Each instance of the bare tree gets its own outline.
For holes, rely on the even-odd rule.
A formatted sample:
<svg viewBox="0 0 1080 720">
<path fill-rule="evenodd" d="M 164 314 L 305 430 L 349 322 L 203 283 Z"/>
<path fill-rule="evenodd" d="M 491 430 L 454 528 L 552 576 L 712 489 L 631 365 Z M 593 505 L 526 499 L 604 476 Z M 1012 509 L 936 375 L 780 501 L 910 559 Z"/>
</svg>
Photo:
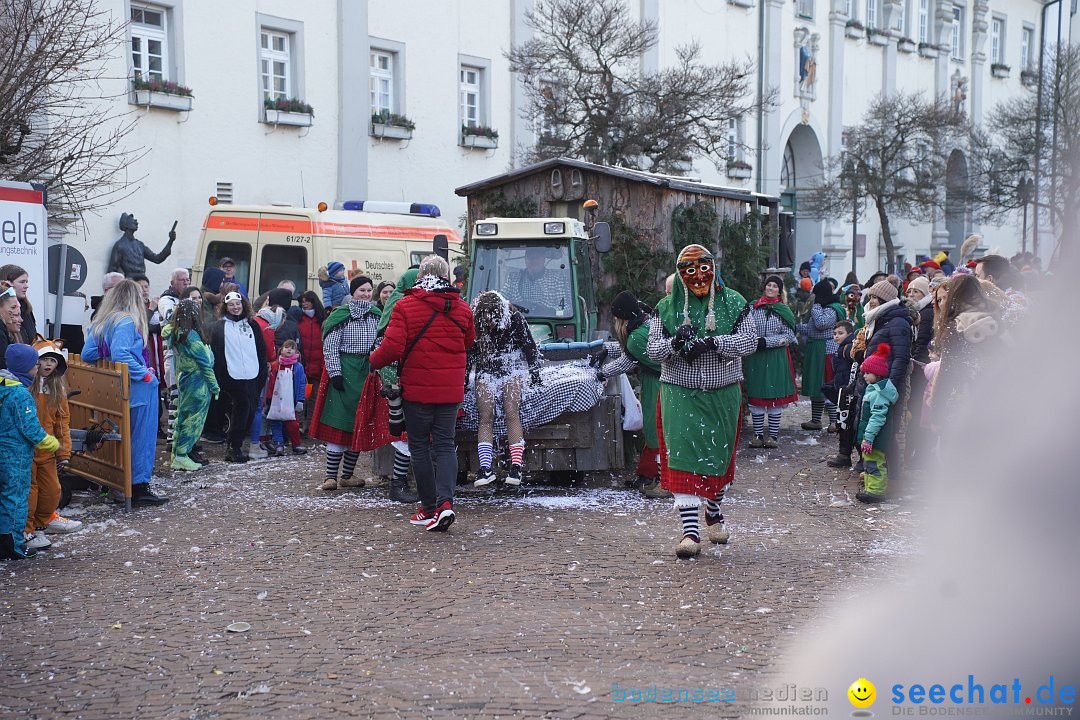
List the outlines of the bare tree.
<svg viewBox="0 0 1080 720">
<path fill-rule="evenodd" d="M 1034 199 L 1030 188 L 1019 188 L 1021 178 L 1035 179 L 1035 158 L 1039 157 L 1038 199 L 1043 213 L 1059 231 L 1074 231 L 1080 224 L 1080 84 L 1080 45 L 1063 45 L 1048 52 L 1042 75 L 1026 93 L 998 104 L 990 115 L 988 129 L 978 134 L 971 155 L 972 198 L 987 216 L 996 217 L 1008 215 Z M 1040 86 L 1042 95 L 1041 110 L 1039 102 Z"/>
<path fill-rule="evenodd" d="M 108 63 L 122 47 L 126 28 L 93 0 L 0 0 L 0 109 L 0 179 L 42 183 L 49 189 L 50 209 L 54 214 L 82 213 L 121 199 L 133 185 L 125 170 L 142 152 L 128 146 L 127 139 L 136 119 L 125 110 L 113 110 L 101 86 L 109 80 Z"/>
<path fill-rule="evenodd" d="M 848 217 L 856 203 L 867 202 L 873 205 L 879 220 L 886 251 L 888 272 L 895 272 L 895 256 L 891 222 L 895 217 L 924 222 L 932 220 L 944 207 L 948 147 L 957 142 L 965 142 L 970 131 L 965 116 L 943 100 L 929 100 L 921 94 L 880 95 L 872 102 L 859 123 L 844 130 L 844 155 L 826 159 L 823 178 L 799 196 L 799 211 L 821 219 Z"/>
<path fill-rule="evenodd" d="M 535 37 L 505 53 L 512 70 L 520 76 L 528 99 L 523 115 L 539 138 L 536 146 L 527 152 L 528 160 L 567 155 L 602 164 L 678 174 L 695 155 L 709 156 L 718 167 L 726 166 L 729 149 L 729 123 L 754 113 L 761 104 L 771 106 L 774 95 L 770 90 L 759 104 L 753 93 L 754 63 L 748 60 L 709 65 L 701 63 L 698 43 L 677 47 L 675 63 L 660 71 L 642 72 L 641 57 L 658 43 L 657 23 L 632 19 L 624 0 L 542 0 L 525 18 Z"/>
</svg>

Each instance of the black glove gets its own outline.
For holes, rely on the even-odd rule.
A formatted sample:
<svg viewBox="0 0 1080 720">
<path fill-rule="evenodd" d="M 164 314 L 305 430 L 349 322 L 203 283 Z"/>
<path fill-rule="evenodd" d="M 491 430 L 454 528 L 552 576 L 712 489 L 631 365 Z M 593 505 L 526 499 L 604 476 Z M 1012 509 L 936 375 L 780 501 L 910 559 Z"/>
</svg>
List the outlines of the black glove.
<svg viewBox="0 0 1080 720">
<path fill-rule="evenodd" d="M 175 242 L 177 236 L 175 231 L 170 231 L 168 234 L 168 240 L 169 244 L 171 244 Z"/>
<path fill-rule="evenodd" d="M 696 330 L 690 325 L 681 325 L 671 342 L 672 348 L 678 352 L 682 352 L 693 340 L 696 334 Z"/>
<path fill-rule="evenodd" d="M 761 351 L 766 349 L 766 339 L 763 337 L 759 337 L 757 343 L 757 351 Z"/>
<path fill-rule="evenodd" d="M 542 384 L 540 372 L 538 368 L 531 368 L 530 371 L 530 377 L 532 384 L 538 386 Z"/>
<path fill-rule="evenodd" d="M 383 383 L 380 392 L 380 394 L 389 400 L 393 400 L 401 397 L 400 385 L 391 385 L 387 383 Z"/>
<path fill-rule="evenodd" d="M 695 340 L 686 347 L 682 354 L 687 363 L 692 363 L 703 354 L 709 351 L 716 351 L 717 346 L 715 337 L 708 337 Z"/>
<path fill-rule="evenodd" d="M 602 369 L 597 368 L 596 373 L 596 380 L 599 382 L 605 382 L 607 378 Z"/>
<path fill-rule="evenodd" d="M 333 388 L 339 392 L 343 392 L 345 389 L 345 384 L 343 376 L 339 375 L 337 376 L 332 376 L 330 379 L 330 383 L 333 387 Z"/>
<path fill-rule="evenodd" d="M 606 347 L 602 347 L 599 352 L 594 355 L 590 356 L 589 363 L 590 366 L 599 368 L 603 365 L 608 355 L 608 351 Z"/>
</svg>

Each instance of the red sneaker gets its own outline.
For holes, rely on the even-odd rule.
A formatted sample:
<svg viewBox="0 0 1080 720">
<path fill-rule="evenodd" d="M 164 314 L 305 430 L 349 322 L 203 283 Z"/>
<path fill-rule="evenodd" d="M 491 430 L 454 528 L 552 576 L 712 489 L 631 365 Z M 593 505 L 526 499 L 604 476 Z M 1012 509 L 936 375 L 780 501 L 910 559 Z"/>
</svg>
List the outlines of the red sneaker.
<svg viewBox="0 0 1080 720">
<path fill-rule="evenodd" d="M 431 523 L 427 525 L 426 530 L 445 532 L 455 520 L 455 515 L 450 501 L 445 501 L 437 507 L 434 514 L 434 519 Z"/>
<path fill-rule="evenodd" d="M 437 512 L 438 511 L 429 513 L 421 507 L 410 519 L 410 523 L 419 526 L 427 528 L 431 525 L 436 522 Z"/>
</svg>

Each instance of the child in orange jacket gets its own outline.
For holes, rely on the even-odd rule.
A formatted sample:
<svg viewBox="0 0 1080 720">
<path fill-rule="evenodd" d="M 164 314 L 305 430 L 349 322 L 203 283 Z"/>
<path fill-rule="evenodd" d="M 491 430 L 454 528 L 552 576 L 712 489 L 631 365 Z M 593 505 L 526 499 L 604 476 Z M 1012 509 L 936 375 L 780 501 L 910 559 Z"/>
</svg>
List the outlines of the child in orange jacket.
<svg viewBox="0 0 1080 720">
<path fill-rule="evenodd" d="M 44 430 L 58 440 L 60 447 L 54 454 L 38 448 L 35 452 L 28 502 L 28 513 L 25 531 L 27 548 L 37 550 L 52 545 L 46 534 L 75 532 L 83 527 L 81 522 L 62 517 L 57 511 L 61 495 L 58 471 L 69 462 L 71 456 L 70 415 L 65 377 L 68 353 L 53 341 L 42 340 L 34 344 L 39 356 L 37 378 L 32 388 L 37 410 L 38 419 Z"/>
</svg>

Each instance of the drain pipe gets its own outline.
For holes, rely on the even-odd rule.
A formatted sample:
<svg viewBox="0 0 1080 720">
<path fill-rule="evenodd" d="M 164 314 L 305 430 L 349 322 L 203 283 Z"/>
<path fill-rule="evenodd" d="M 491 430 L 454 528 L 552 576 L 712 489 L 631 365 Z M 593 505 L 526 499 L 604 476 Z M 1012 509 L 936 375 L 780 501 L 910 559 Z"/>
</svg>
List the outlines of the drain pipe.
<svg viewBox="0 0 1080 720">
<path fill-rule="evenodd" d="M 757 172 L 755 185 L 757 193 L 763 193 L 763 159 L 764 113 L 763 100 L 765 79 L 764 74 L 764 39 L 766 3 L 764 0 L 758 0 L 758 16 L 757 79 L 757 97 L 756 160 L 755 165 Z"/>
</svg>

